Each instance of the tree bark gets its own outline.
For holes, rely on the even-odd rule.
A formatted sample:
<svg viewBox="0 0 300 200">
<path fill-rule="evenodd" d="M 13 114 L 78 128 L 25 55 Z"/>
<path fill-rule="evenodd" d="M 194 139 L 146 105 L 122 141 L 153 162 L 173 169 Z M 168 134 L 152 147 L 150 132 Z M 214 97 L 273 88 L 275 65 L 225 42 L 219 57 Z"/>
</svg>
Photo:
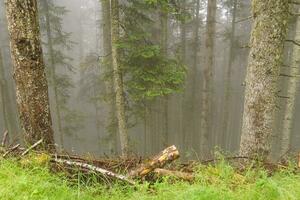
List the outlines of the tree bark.
<svg viewBox="0 0 300 200">
<path fill-rule="evenodd" d="M 289 150 L 291 142 L 291 134 L 292 128 L 294 121 L 295 108 L 297 93 L 299 87 L 298 85 L 299 81 L 298 78 L 300 77 L 290 77 L 289 79 L 287 88 L 288 88 L 287 96 L 289 97 L 287 100 L 285 109 L 283 125 L 282 133 L 281 148 L 281 155 L 282 155 L 286 154 Z M 292 56 L 292 60 L 290 66 L 290 74 L 291 76 L 295 76 L 299 75 L 300 69 L 299 70 L 300 56 L 300 48 L 298 45 L 294 45 L 293 48 Z M 294 41 L 300 41 L 300 21 L 299 17 L 297 17 L 296 26 L 295 36 Z M 300 12 L 300 9 L 298 9 L 298 12 Z"/>
<path fill-rule="evenodd" d="M 186 148 L 192 144 L 188 143 L 191 141 L 193 134 L 196 130 L 195 125 L 195 111 L 196 85 L 197 68 L 198 62 L 199 40 L 200 17 L 199 15 L 200 9 L 200 0 L 196 0 L 196 6 L 195 11 L 196 11 L 194 32 L 193 35 L 194 44 L 193 45 L 193 59 L 192 66 L 188 68 L 187 80 L 185 90 L 183 108 L 183 135 L 183 140 L 185 152 L 189 148 Z M 182 23 L 181 27 L 182 35 L 181 39 L 182 49 L 182 59 L 185 63 L 186 57 L 186 31 L 186 27 Z"/>
<path fill-rule="evenodd" d="M 103 44 L 104 60 L 105 66 L 106 64 L 110 70 L 112 67 L 112 59 L 111 52 L 112 54 L 111 37 L 111 28 L 110 1 L 108 0 L 101 0 L 102 10 L 102 17 L 103 21 L 102 28 Z M 116 144 L 116 129 L 113 129 L 109 131 L 112 136 L 112 139 L 110 139 L 110 152 L 116 152 L 117 147 Z M 111 119 L 115 119 L 116 117 L 116 106 L 115 99 L 112 99 L 109 103 Z M 114 93 L 114 83 L 112 79 L 111 79 L 107 82 L 106 87 L 108 92 L 110 93 Z"/>
<path fill-rule="evenodd" d="M 216 13 L 217 7 L 216 0 L 208 0 L 207 8 L 207 12 L 206 35 L 206 40 L 205 44 L 206 50 L 206 63 L 203 70 L 203 83 L 201 115 L 201 147 L 203 153 L 208 153 L 209 145 L 208 147 L 209 142 L 209 138 L 211 122 L 211 118 L 212 114 L 211 115 L 212 87 L 212 73 L 214 61 L 214 44 L 216 28 Z"/>
<path fill-rule="evenodd" d="M 123 86 L 122 73 L 118 60 L 118 51 L 116 46 L 119 39 L 119 8 L 118 0 L 110 0 L 111 12 L 110 11 L 111 17 L 111 36 L 112 56 L 112 60 L 113 74 L 115 94 L 116 111 L 118 123 L 118 127 L 120 139 L 122 155 L 123 157 L 127 157 L 128 156 L 129 148 L 128 133 L 126 121 L 125 110 L 125 103 Z"/>
<path fill-rule="evenodd" d="M 52 125 L 49 104 L 48 91 L 48 87 L 45 72 L 45 67 L 43 59 L 40 36 L 39 26 L 37 18 L 37 4 L 36 0 L 6 0 L 6 10 L 8 22 L 8 28 L 10 36 L 11 54 L 14 67 L 14 76 L 16 88 L 16 96 L 20 118 L 24 132 L 26 142 L 33 145 L 37 140 L 43 139 L 43 143 L 42 147 L 47 150 L 54 150 L 54 143 Z"/>
<path fill-rule="evenodd" d="M 157 155 L 151 159 L 146 163 L 142 164 L 135 169 L 133 170 L 129 173 L 129 177 L 141 177 L 145 176 L 157 168 L 161 168 L 165 166 L 167 164 L 178 158 L 179 158 L 179 153 L 176 147 L 174 145 L 165 149 Z"/>
<path fill-rule="evenodd" d="M 161 43 L 162 55 L 165 57 L 169 56 L 168 55 L 168 49 L 167 51 L 168 45 L 168 13 L 166 13 L 163 9 L 160 11 L 160 15 L 161 33 Z M 168 145 L 168 140 L 169 140 L 168 136 L 169 128 L 169 98 L 168 96 L 164 96 L 162 100 L 162 104 L 164 115 L 164 126 L 163 141 L 163 145 L 166 146 Z"/>
<path fill-rule="evenodd" d="M 270 152 L 270 137 L 272 133 L 274 118 L 276 107 L 277 84 L 279 75 L 279 71 L 282 64 L 284 44 L 287 30 L 289 11 L 289 0 L 256 0 L 252 2 L 252 13 L 254 20 L 250 43 L 250 50 L 249 61 L 247 69 L 244 107 L 242 133 L 240 145 L 240 154 L 244 156 L 253 157 L 258 156 L 263 159 L 267 158 Z"/>
</svg>

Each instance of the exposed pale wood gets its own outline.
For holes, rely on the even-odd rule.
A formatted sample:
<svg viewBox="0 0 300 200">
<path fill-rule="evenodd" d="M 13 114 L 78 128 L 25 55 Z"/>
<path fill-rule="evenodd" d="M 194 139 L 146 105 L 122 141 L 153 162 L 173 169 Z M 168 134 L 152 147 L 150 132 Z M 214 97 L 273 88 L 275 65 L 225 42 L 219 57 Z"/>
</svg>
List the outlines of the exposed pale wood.
<svg viewBox="0 0 300 200">
<path fill-rule="evenodd" d="M 27 154 L 28 153 L 30 153 L 28 152 L 35 148 L 43 142 L 43 139 L 41 139 L 27 149 L 21 154 L 23 156 Z"/>
<path fill-rule="evenodd" d="M 129 178 L 123 175 L 117 174 L 102 168 L 96 167 L 96 166 L 84 163 L 72 161 L 60 159 L 54 159 L 53 161 L 57 163 L 59 163 L 71 166 L 75 166 L 90 170 L 96 172 L 103 174 L 105 176 L 111 177 L 119 180 L 124 181 L 132 185 L 135 185 L 135 182 Z"/>
<path fill-rule="evenodd" d="M 154 173 L 158 174 L 160 176 L 167 176 L 174 177 L 184 180 L 189 181 L 193 181 L 195 177 L 194 176 L 193 174 L 189 173 L 188 173 L 177 171 L 170 170 L 158 168 L 154 170 Z"/>
<path fill-rule="evenodd" d="M 4 158 L 9 154 L 19 148 L 20 144 L 18 144 L 9 149 L 4 153 L 2 157 Z"/>
<path fill-rule="evenodd" d="M 161 152 L 149 161 L 146 163 L 144 163 L 139 166 L 135 169 L 130 172 L 129 175 L 131 177 L 142 177 L 148 174 L 157 168 L 161 168 L 165 166 L 166 164 L 171 162 L 179 158 L 179 153 L 175 145 L 174 145 L 167 148 Z"/>
</svg>

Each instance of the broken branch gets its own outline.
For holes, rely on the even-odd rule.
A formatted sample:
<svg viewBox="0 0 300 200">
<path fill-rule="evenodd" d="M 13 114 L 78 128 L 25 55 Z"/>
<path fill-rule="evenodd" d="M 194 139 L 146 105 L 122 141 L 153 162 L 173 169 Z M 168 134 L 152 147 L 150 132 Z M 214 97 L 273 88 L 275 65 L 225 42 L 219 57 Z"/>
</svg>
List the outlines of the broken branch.
<svg viewBox="0 0 300 200">
<path fill-rule="evenodd" d="M 19 148 L 20 144 L 18 144 L 14 146 L 7 151 L 3 154 L 3 158 L 4 158 L 9 154 Z"/>
<path fill-rule="evenodd" d="M 175 145 L 174 145 L 167 148 L 161 152 L 156 156 L 149 161 L 149 162 L 142 164 L 138 167 L 130 172 L 129 175 L 131 177 L 142 177 L 148 174 L 157 168 L 161 168 L 165 166 L 167 164 L 178 158 L 179 158 L 179 153 Z"/>
<path fill-rule="evenodd" d="M 20 155 L 23 156 L 25 155 L 30 151 L 35 148 L 43 142 L 43 139 L 40 139 L 40 140 L 36 142 L 36 143 L 31 146 Z"/>
<path fill-rule="evenodd" d="M 89 164 L 78 162 L 66 160 L 60 159 L 54 159 L 53 161 L 57 163 L 59 163 L 71 166 L 75 166 L 90 170 L 96 172 L 103 174 L 101 175 L 112 177 L 118 179 L 122 181 L 124 181 L 132 185 L 135 185 L 135 182 L 123 175 L 116 174 L 112 172 L 105 169 L 100 168 Z"/>
</svg>

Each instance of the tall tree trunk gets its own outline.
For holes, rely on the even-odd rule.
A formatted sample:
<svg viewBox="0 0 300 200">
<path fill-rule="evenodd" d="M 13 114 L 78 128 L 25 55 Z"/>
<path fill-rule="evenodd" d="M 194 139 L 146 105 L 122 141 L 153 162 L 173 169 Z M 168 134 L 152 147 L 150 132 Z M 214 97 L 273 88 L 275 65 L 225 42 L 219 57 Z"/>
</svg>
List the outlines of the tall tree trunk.
<svg viewBox="0 0 300 200">
<path fill-rule="evenodd" d="M 42 138 L 43 139 L 43 143 L 42 147 L 47 150 L 54 150 L 54 142 L 48 94 L 48 87 L 45 72 L 45 68 L 42 51 L 39 27 L 37 16 L 37 4 L 36 0 L 7 0 L 6 5 L 6 10 L 8 22 L 8 28 L 10 36 L 11 54 L 14 67 L 14 76 L 16 88 L 16 95 L 20 118 L 24 132 L 26 143 L 33 144 Z"/>
<path fill-rule="evenodd" d="M 266 160 L 270 152 L 270 137 L 272 133 L 276 104 L 277 85 L 280 69 L 283 59 L 283 50 L 287 29 L 289 10 L 289 0 L 256 0 L 252 2 L 252 13 L 254 21 L 250 43 L 251 51 L 250 49 L 249 61 L 247 69 L 244 107 L 242 133 L 240 145 L 240 154 L 244 156 L 259 156 Z"/>
<path fill-rule="evenodd" d="M 193 40 L 194 40 L 193 47 L 193 59 L 192 66 L 188 68 L 188 72 L 184 99 L 183 120 L 184 123 L 183 128 L 183 142 L 186 150 L 188 150 L 189 149 L 185 147 L 187 147 L 191 145 L 190 143 L 192 134 L 196 132 L 195 125 L 195 112 L 194 107 L 195 109 L 196 87 L 196 83 L 197 69 L 198 61 L 199 41 L 199 37 L 200 19 L 199 15 L 200 9 L 200 0 L 196 0 L 196 4 L 195 13 L 196 11 L 195 22 Z M 181 30 L 182 32 L 181 38 L 182 50 L 182 60 L 185 61 L 186 53 L 186 39 L 185 26 L 182 26 Z"/>
<path fill-rule="evenodd" d="M 102 27 L 103 47 L 104 57 L 104 64 L 110 66 L 107 68 L 111 69 L 112 67 L 112 59 L 111 52 L 112 54 L 111 31 L 111 20 L 110 9 L 111 11 L 110 4 L 110 0 L 101 0 L 102 12 L 102 18 L 103 22 Z M 110 128 L 109 131 L 112 136 L 112 139 L 110 139 L 110 145 L 109 143 L 110 148 L 110 152 L 113 153 L 117 151 L 117 147 L 116 136 L 117 136 L 116 132 L 116 128 Z M 116 117 L 116 106 L 115 99 L 112 99 L 109 103 L 109 104 L 111 119 L 115 119 Z M 107 92 L 113 94 L 114 92 L 114 81 L 111 79 L 107 82 L 106 86 Z"/>
<path fill-rule="evenodd" d="M 281 155 L 283 155 L 288 152 L 290 147 L 291 141 L 291 134 L 292 128 L 294 121 L 295 107 L 298 88 L 298 82 L 299 84 L 298 77 L 291 77 L 290 78 L 288 84 L 288 91 L 287 93 L 289 98 L 287 99 L 285 111 L 284 116 L 281 145 Z M 293 48 L 291 65 L 290 66 L 290 73 L 292 76 L 296 76 L 298 75 L 300 71 L 299 67 L 300 59 L 300 48 L 298 45 L 294 45 Z M 296 26 L 295 36 L 294 40 L 296 41 L 300 41 L 300 21 L 299 17 L 297 17 Z M 298 12 L 300 12 L 300 9 L 298 9 Z"/>
<path fill-rule="evenodd" d="M 112 57 L 113 77 L 114 81 L 116 110 L 117 117 L 118 123 L 118 127 L 120 139 L 122 155 L 123 157 L 127 157 L 128 156 L 129 148 L 129 143 L 127 126 L 126 122 L 125 109 L 125 103 L 123 87 L 122 72 L 118 60 L 118 51 L 116 45 L 119 39 L 119 7 L 118 0 L 110 0 L 111 12 L 111 35 Z"/>
<path fill-rule="evenodd" d="M 52 38 L 51 26 L 50 22 L 49 11 L 49 6 L 47 0 L 42 0 L 42 5 L 44 9 L 45 13 L 45 17 L 47 41 L 47 48 L 49 53 L 50 69 L 50 78 L 52 83 L 52 87 L 54 96 L 54 100 L 53 105 L 54 103 L 55 112 L 57 119 L 58 133 L 60 137 L 60 144 L 63 149 L 64 145 L 64 140 L 62 130 L 61 112 L 60 109 L 58 95 L 58 91 L 56 79 L 56 67 L 54 57 L 54 52 Z"/>
<path fill-rule="evenodd" d="M 168 14 L 163 10 L 161 10 L 160 13 L 161 32 L 161 41 L 162 55 L 165 57 L 167 57 L 168 51 L 167 53 L 168 43 Z M 166 96 L 162 99 L 162 104 L 164 115 L 164 127 L 163 140 L 163 144 L 164 146 L 168 146 L 168 135 L 169 129 L 168 131 L 169 125 L 169 102 L 169 98 L 170 97 Z"/>
<path fill-rule="evenodd" d="M 229 57 L 226 75 L 225 80 L 225 93 L 224 108 L 223 113 L 224 113 L 222 125 L 222 132 L 221 141 L 219 142 L 223 142 L 223 147 L 227 147 L 227 150 L 230 146 L 226 146 L 230 143 L 230 139 L 231 141 L 233 135 L 232 134 L 228 134 L 228 129 L 229 119 L 232 119 L 230 118 L 229 118 L 230 98 L 231 87 L 231 83 L 232 67 L 234 59 L 234 43 L 236 24 L 236 16 L 237 4 L 237 0 L 233 0 L 233 7 L 231 11 L 232 20 L 231 23 L 230 41 L 229 42 L 230 46 L 229 51 Z"/>
<path fill-rule="evenodd" d="M 214 44 L 216 28 L 216 8 L 217 10 L 216 0 L 208 0 L 207 8 L 207 12 L 206 35 L 206 40 L 205 44 L 206 48 L 206 63 L 204 67 L 203 74 L 203 83 L 201 115 L 201 147 L 203 153 L 208 153 L 209 145 L 209 136 L 211 127 L 211 120 L 212 112 L 211 114 L 212 88 L 212 74 L 214 59 Z"/>
</svg>

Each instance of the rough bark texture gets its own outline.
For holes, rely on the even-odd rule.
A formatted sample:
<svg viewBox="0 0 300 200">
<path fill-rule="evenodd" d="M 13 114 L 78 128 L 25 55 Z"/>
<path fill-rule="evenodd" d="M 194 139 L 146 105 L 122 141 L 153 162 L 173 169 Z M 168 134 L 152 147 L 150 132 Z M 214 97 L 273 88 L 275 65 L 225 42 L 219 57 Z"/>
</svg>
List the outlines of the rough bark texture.
<svg viewBox="0 0 300 200">
<path fill-rule="evenodd" d="M 209 0 L 207 6 L 207 13 L 206 36 L 206 40 L 205 44 L 206 50 L 206 61 L 203 72 L 203 87 L 202 96 L 201 119 L 201 136 L 202 134 L 201 144 L 202 152 L 207 153 L 208 149 L 210 129 L 211 116 L 212 86 L 212 73 L 214 61 L 214 42 L 215 38 L 216 20 L 216 0 Z"/>
<path fill-rule="evenodd" d="M 48 90 L 47 82 L 44 70 L 45 66 L 43 60 L 40 36 L 39 26 L 37 18 L 37 4 L 36 0 L 6 0 L 6 7 L 9 33 L 11 40 L 10 42 L 12 59 L 14 67 L 14 76 L 16 88 L 16 95 L 20 118 L 24 132 L 26 143 L 33 144 L 40 139 L 43 138 L 43 148 L 49 150 L 54 149 L 54 143 L 50 111 L 49 107 Z"/>
<path fill-rule="evenodd" d="M 244 107 L 243 118 L 242 134 L 240 146 L 240 154 L 244 156 L 259 156 L 264 159 L 270 154 L 270 137 L 272 133 L 276 104 L 277 85 L 279 74 L 279 70 L 282 64 L 283 49 L 285 40 L 288 19 L 289 7 L 288 0 L 252 0 L 252 13 L 254 20 L 250 43 L 251 51 L 250 49 L 249 61 L 247 69 Z"/>
<path fill-rule="evenodd" d="M 118 54 L 116 46 L 119 36 L 119 17 L 118 0 L 112 0 L 110 1 L 111 11 L 111 25 L 112 57 L 113 74 L 116 102 L 116 110 L 118 123 L 118 127 L 120 139 L 122 155 L 126 158 L 128 156 L 129 146 L 127 125 L 126 123 L 125 108 L 124 93 L 123 89 L 122 72 L 119 65 L 118 60 Z"/>
<path fill-rule="evenodd" d="M 142 177 L 148 174 L 157 168 L 161 168 L 165 166 L 168 163 L 179 158 L 179 153 L 176 147 L 174 145 L 167 148 L 154 157 L 155 158 L 150 159 L 150 161 L 141 165 L 136 169 L 132 170 L 129 174 L 130 177 Z"/>
<path fill-rule="evenodd" d="M 49 6 L 47 0 L 42 0 L 42 2 L 41 2 L 44 9 L 45 14 L 46 30 L 47 42 L 47 46 L 49 54 L 50 68 L 50 77 L 52 85 L 51 84 L 54 96 L 54 100 L 53 105 L 55 109 L 55 112 L 57 119 L 58 133 L 60 137 L 60 144 L 63 149 L 64 140 L 62 130 L 62 126 L 61 113 L 59 105 L 58 92 L 57 85 L 55 77 L 56 77 L 56 67 L 54 57 L 54 52 L 52 38 L 51 26 L 50 22 L 49 11 Z"/>
<path fill-rule="evenodd" d="M 285 111 L 284 116 L 281 145 L 281 155 L 285 154 L 289 151 L 290 147 L 291 139 L 290 140 L 292 128 L 294 120 L 295 109 L 296 99 L 298 88 L 299 81 L 298 78 L 300 77 L 290 77 L 287 88 L 288 88 L 288 90 L 287 94 L 289 98 L 287 99 Z M 293 46 L 292 60 L 290 66 L 290 75 L 293 76 L 298 76 L 300 71 L 299 65 L 300 61 L 300 48 L 297 44 Z M 300 41 L 300 18 L 298 17 L 297 16 L 296 27 L 295 36 L 294 40 L 296 41 Z M 298 12 L 300 12 L 300 9 L 298 9 Z"/>
</svg>

